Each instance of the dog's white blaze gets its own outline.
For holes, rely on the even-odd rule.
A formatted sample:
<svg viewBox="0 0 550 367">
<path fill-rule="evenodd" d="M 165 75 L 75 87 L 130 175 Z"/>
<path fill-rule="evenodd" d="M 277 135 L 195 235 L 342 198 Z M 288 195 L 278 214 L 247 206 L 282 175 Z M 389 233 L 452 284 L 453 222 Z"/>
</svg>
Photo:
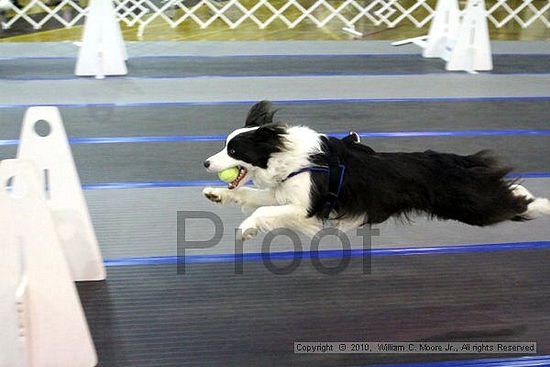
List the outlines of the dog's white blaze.
<svg viewBox="0 0 550 367">
<path fill-rule="evenodd" d="M 248 128 L 242 128 L 235 130 L 229 134 L 227 138 L 226 139 L 226 146 L 228 142 L 236 136 L 242 133 L 258 129 L 258 127 L 250 127 Z"/>
<path fill-rule="evenodd" d="M 229 134 L 226 140 L 226 144 L 222 150 L 207 159 L 210 163 L 210 166 L 206 169 L 211 172 L 219 172 L 226 169 L 239 165 L 247 167 L 249 166 L 247 164 L 239 160 L 234 159 L 228 155 L 227 149 L 227 145 L 231 139 L 240 134 L 249 131 L 257 129 L 257 127 L 250 128 L 244 128 L 238 129 Z"/>
</svg>

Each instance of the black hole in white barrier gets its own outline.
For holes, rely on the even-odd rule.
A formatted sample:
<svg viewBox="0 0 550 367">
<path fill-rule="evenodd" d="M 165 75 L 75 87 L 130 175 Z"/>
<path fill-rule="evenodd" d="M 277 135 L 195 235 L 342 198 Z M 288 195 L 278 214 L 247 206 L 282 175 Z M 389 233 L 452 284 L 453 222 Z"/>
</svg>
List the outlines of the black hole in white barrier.
<svg viewBox="0 0 550 367">
<path fill-rule="evenodd" d="M 48 199 L 50 198 L 50 180 L 49 171 L 48 169 L 44 169 L 44 188 L 47 200 Z"/>
<path fill-rule="evenodd" d="M 26 186 L 20 182 L 16 188 L 14 186 L 14 177 L 12 176 L 6 181 L 5 186 L 4 188 L 11 197 L 16 198 L 20 198 L 24 196 L 26 192 Z"/>
<path fill-rule="evenodd" d="M 6 183 L 5 187 L 6 191 L 11 192 L 11 191 L 13 187 L 13 177 L 10 177 L 6 182 Z"/>
<path fill-rule="evenodd" d="M 42 137 L 47 137 L 51 132 L 51 128 L 50 123 L 44 120 L 40 120 L 35 123 L 34 128 L 36 134 Z"/>
</svg>

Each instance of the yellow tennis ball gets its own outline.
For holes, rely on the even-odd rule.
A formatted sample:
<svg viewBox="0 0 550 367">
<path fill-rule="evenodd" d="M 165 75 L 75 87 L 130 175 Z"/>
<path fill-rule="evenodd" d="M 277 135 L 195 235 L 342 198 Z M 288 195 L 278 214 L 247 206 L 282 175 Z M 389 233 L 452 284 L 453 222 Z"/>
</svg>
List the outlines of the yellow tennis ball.
<svg viewBox="0 0 550 367">
<path fill-rule="evenodd" d="M 238 167 L 232 167 L 219 172 L 218 171 L 218 175 L 219 179 L 227 183 L 229 183 L 235 180 L 239 175 L 240 171 Z"/>
</svg>

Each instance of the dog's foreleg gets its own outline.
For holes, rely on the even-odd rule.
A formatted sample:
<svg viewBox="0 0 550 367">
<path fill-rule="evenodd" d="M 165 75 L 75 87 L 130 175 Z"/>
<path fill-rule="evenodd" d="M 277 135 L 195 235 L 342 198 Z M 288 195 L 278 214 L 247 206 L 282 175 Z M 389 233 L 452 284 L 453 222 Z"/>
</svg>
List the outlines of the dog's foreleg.
<svg viewBox="0 0 550 367">
<path fill-rule="evenodd" d="M 257 189 L 248 187 L 244 187 L 232 190 L 225 188 L 220 188 L 206 187 L 203 191 L 203 195 L 208 199 L 214 202 L 222 204 L 236 204 L 242 207 L 246 207 L 254 209 L 264 206 L 277 204 L 274 193 L 270 190 Z"/>
<path fill-rule="evenodd" d="M 239 227 L 240 232 L 238 233 L 243 241 L 253 238 L 260 232 L 267 232 L 275 229 L 284 228 L 302 232 L 312 236 L 322 228 L 322 222 L 318 219 L 314 217 L 308 217 L 306 209 L 300 206 L 289 204 L 290 205 L 272 206 L 264 206 L 257 209 L 247 219 L 243 221 Z"/>
</svg>

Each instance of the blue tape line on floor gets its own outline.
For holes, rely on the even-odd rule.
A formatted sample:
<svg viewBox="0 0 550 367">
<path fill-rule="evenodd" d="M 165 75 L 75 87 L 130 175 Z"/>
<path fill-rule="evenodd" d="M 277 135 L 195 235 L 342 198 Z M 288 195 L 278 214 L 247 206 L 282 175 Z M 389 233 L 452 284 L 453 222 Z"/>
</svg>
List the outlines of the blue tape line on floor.
<svg viewBox="0 0 550 367">
<path fill-rule="evenodd" d="M 482 359 L 462 360 L 431 362 L 423 362 L 399 364 L 374 365 L 369 367 L 531 367 L 550 366 L 550 355 L 542 355 L 538 356 L 527 356 L 507 358 L 494 358 Z"/>
<path fill-rule="evenodd" d="M 462 253 L 475 253 L 520 250 L 550 249 L 550 241 L 535 241 L 533 242 L 520 242 L 489 244 L 472 244 L 430 247 L 396 248 L 377 248 L 370 250 L 357 249 L 349 250 L 324 250 L 316 253 L 309 251 L 291 252 L 274 252 L 269 254 L 259 253 L 244 253 L 242 256 L 243 261 L 259 261 L 265 258 L 268 258 L 273 261 L 280 260 L 290 260 L 296 258 L 312 258 L 313 256 L 321 258 L 362 257 L 366 255 L 379 256 L 395 256 L 418 255 Z M 105 259 L 105 266 L 153 265 L 163 265 L 176 264 L 183 258 L 176 256 L 162 256 L 160 257 L 142 257 L 111 259 Z M 191 255 L 185 256 L 185 263 L 204 263 L 231 262 L 235 261 L 235 254 L 210 254 L 206 255 Z"/>
<path fill-rule="evenodd" d="M 506 358 L 495 358 L 462 360 L 452 361 L 430 362 L 405 363 L 403 364 L 387 364 L 371 366 L 369 367 L 533 367 L 550 366 L 550 355 L 542 355 L 540 356 L 529 356 Z"/>
<path fill-rule="evenodd" d="M 84 190 L 122 189 L 146 188 L 189 187 L 218 186 L 224 186 L 227 184 L 218 180 L 192 180 L 188 181 L 169 181 L 147 182 L 112 182 L 88 184 L 82 185 Z M 506 176 L 509 178 L 550 178 L 550 172 L 529 172 L 525 173 L 516 173 Z"/>
<path fill-rule="evenodd" d="M 428 131 L 409 131 L 387 132 L 358 132 L 362 138 L 390 138 L 413 137 L 463 137 L 486 136 L 550 136 L 550 130 L 538 129 L 505 129 L 503 130 L 450 130 Z M 82 138 L 74 137 L 69 139 L 70 144 L 104 144 L 127 143 L 156 143 L 179 142 L 200 142 L 225 141 L 227 135 L 175 135 L 173 136 L 146 136 L 112 137 L 96 137 Z M 7 146 L 20 144 L 18 139 L 9 139 L 7 140 L 0 140 L 0 146 Z M 341 138 L 349 134 L 333 132 L 326 135 Z"/>
<path fill-rule="evenodd" d="M 384 98 L 353 98 L 333 99 L 329 98 L 325 99 L 272 99 L 272 102 L 282 104 L 292 105 L 293 104 L 319 104 L 342 103 L 412 103 L 416 102 L 423 103 L 452 103 L 475 102 L 494 102 L 517 101 L 550 101 L 550 95 L 548 96 L 507 96 L 497 97 L 493 96 L 483 97 L 408 97 L 396 98 L 392 97 Z M 38 104 L 29 104 L 25 103 L 17 104 L 0 104 L 0 108 L 24 108 L 36 106 L 56 106 L 61 108 L 66 107 L 86 107 L 90 108 L 99 107 L 173 107 L 196 106 L 237 105 L 250 105 L 256 103 L 258 100 L 227 100 L 223 101 L 200 101 L 178 102 L 118 102 L 114 103 L 110 102 L 100 103 L 60 103 Z"/>
<path fill-rule="evenodd" d="M 531 178 L 550 178 L 550 172 L 527 172 L 525 173 L 511 173 L 507 175 L 507 178 L 513 178 L 511 179 L 518 178 L 522 179 Z"/>
<path fill-rule="evenodd" d="M 171 181 L 149 182 L 118 182 L 108 183 L 86 184 L 81 186 L 85 190 L 119 189 L 144 188 L 151 188 L 174 187 L 191 187 L 214 186 L 224 186 L 228 184 L 218 180 L 196 180 L 194 181 Z"/>
</svg>

